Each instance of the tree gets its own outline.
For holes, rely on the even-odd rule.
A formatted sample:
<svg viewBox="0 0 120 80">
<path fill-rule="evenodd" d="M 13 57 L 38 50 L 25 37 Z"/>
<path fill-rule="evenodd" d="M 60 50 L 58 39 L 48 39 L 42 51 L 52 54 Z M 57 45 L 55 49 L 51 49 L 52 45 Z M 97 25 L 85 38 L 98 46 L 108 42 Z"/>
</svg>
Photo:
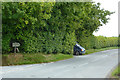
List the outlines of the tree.
<svg viewBox="0 0 120 80">
<path fill-rule="evenodd" d="M 2 21 L 3 31 L 3 43 L 2 41 L 3 48 L 3 52 L 6 51 L 4 52 L 8 51 L 6 52 L 12 51 L 12 49 L 10 45 L 13 42 L 20 42 L 20 44 L 22 44 L 20 48 L 22 49 L 20 50 L 27 51 L 35 51 L 33 50 L 37 45 L 32 44 L 34 43 L 34 42 L 37 38 L 37 31 L 41 30 L 42 29 L 43 31 L 46 26 L 47 25 L 46 20 L 50 18 L 51 14 L 50 15 L 53 5 L 54 7 L 54 3 L 50 3 L 34 2 L 6 2 L 2 4 L 2 19 L 3 23 Z M 32 45 L 34 45 L 34 47 L 29 47 Z"/>
<path fill-rule="evenodd" d="M 55 2 L 28 2 L 7 2 L 2 4 L 2 20 L 3 20 L 2 24 L 3 28 L 3 40 L 2 44 L 3 48 L 3 53 L 6 53 L 12 51 L 13 48 L 10 46 L 12 42 L 18 42 L 21 44 L 20 51 L 25 52 L 33 53 L 37 52 L 50 53 L 60 53 L 58 52 L 67 53 L 72 53 L 73 47 L 76 41 L 81 42 L 79 43 L 83 46 L 89 44 L 90 45 L 85 47 L 93 48 L 93 46 L 94 44 L 89 41 L 92 37 L 93 40 L 93 34 L 92 36 L 93 31 L 97 30 L 102 24 L 106 24 L 108 22 L 109 18 L 105 17 L 112 14 L 113 13 L 103 9 L 100 9 L 100 5 L 99 3 L 97 4 L 90 2 Z M 86 41 L 83 40 L 86 39 Z"/>
</svg>

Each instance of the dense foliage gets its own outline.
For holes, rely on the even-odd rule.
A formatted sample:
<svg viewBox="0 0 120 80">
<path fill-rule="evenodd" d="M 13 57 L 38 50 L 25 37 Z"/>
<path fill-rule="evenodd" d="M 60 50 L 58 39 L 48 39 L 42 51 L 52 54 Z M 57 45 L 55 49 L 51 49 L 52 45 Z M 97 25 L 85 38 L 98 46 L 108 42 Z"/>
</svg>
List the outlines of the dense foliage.
<svg viewBox="0 0 120 80">
<path fill-rule="evenodd" d="M 120 48 L 120 35 L 119 33 L 118 41 L 118 45 Z"/>
<path fill-rule="evenodd" d="M 98 27 L 102 25 L 107 23 L 109 19 L 107 16 L 112 14 L 112 12 L 100 8 L 100 3 L 94 4 L 96 3 L 88 2 L 55 2 L 46 2 L 48 3 L 42 2 L 5 2 L 3 3 L 2 4 L 2 25 L 3 29 L 2 33 L 3 35 L 2 39 L 3 39 L 2 45 L 3 53 L 6 53 L 13 52 L 13 49 L 11 45 L 14 42 L 18 42 L 21 44 L 20 48 L 19 48 L 21 52 L 36 53 L 40 52 L 47 53 L 60 53 L 58 52 L 67 53 L 72 53 L 73 51 L 73 45 L 74 47 L 76 41 L 80 43 L 81 45 L 87 49 L 92 48 L 98 48 L 110 46 L 116 46 L 116 42 L 113 43 L 114 37 L 113 39 L 111 38 L 95 37 L 91 34 L 96 30 L 98 30 Z M 106 44 L 102 45 L 104 41 L 105 43 Z M 109 45 L 109 42 L 113 42 L 111 43 Z"/>
<path fill-rule="evenodd" d="M 81 45 L 87 49 L 95 49 L 109 47 L 115 47 L 119 46 L 118 41 L 118 37 L 107 37 L 99 36 L 95 36 L 91 35 L 93 36 L 85 37 L 81 40 Z"/>
</svg>

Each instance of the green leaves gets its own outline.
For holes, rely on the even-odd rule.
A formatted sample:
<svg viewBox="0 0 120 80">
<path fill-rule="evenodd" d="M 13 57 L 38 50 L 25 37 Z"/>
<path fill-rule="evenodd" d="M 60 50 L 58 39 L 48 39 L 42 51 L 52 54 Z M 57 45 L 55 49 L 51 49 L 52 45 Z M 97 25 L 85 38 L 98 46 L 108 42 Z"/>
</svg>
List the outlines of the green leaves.
<svg viewBox="0 0 120 80">
<path fill-rule="evenodd" d="M 97 4 L 90 2 L 59 2 L 61 3 L 55 2 L 57 3 L 53 2 L 4 2 L 2 5 L 2 14 L 3 38 L 3 50 L 4 52 L 8 52 L 13 51 L 13 49 L 10 45 L 12 42 L 13 41 L 19 42 L 21 44 L 20 49 L 20 51 L 25 52 L 31 53 L 35 52 L 52 53 L 60 53 L 58 52 L 67 53 L 72 53 L 73 51 L 73 45 L 74 47 L 76 41 L 80 42 L 80 44 L 86 48 L 93 48 L 94 43 L 89 41 L 92 40 L 94 41 L 94 36 L 92 36 L 92 34 L 96 29 L 97 31 L 98 27 L 102 25 L 107 23 L 109 19 L 107 16 L 112 14 L 112 13 L 106 10 L 102 9 L 100 9 L 100 5 L 99 3 Z M 9 36 L 7 35 L 8 33 L 9 35 Z"/>
</svg>

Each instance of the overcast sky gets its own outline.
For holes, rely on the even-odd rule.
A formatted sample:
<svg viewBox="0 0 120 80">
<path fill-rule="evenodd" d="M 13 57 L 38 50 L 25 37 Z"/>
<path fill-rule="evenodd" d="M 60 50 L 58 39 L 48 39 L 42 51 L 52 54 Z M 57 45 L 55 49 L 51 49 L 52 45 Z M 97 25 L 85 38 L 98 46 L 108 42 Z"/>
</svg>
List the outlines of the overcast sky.
<svg viewBox="0 0 120 80">
<path fill-rule="evenodd" d="M 117 36 L 118 36 L 118 3 L 120 0 L 93 0 L 93 1 L 102 3 L 101 4 L 101 6 L 99 7 L 106 9 L 104 10 L 108 10 L 114 12 L 116 12 L 110 16 L 110 18 L 109 22 L 105 25 L 101 26 L 99 30 L 98 31 L 93 33 L 95 36 L 99 36 L 100 35 L 108 37 Z"/>
</svg>

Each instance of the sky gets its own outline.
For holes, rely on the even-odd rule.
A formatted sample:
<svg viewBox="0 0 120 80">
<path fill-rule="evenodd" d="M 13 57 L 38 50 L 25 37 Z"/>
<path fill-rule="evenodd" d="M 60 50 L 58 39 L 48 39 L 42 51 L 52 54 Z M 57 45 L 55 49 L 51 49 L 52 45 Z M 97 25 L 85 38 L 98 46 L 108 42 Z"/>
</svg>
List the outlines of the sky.
<svg viewBox="0 0 120 80">
<path fill-rule="evenodd" d="M 99 27 L 100 29 L 96 32 L 92 33 L 96 36 L 100 36 L 101 35 L 102 36 L 111 37 L 115 36 L 114 37 L 118 36 L 118 3 L 120 0 L 94 0 L 92 1 L 101 3 L 101 6 L 99 7 L 106 9 L 104 10 L 108 10 L 114 12 L 116 12 L 110 16 L 110 19 L 107 24 Z"/>
</svg>

